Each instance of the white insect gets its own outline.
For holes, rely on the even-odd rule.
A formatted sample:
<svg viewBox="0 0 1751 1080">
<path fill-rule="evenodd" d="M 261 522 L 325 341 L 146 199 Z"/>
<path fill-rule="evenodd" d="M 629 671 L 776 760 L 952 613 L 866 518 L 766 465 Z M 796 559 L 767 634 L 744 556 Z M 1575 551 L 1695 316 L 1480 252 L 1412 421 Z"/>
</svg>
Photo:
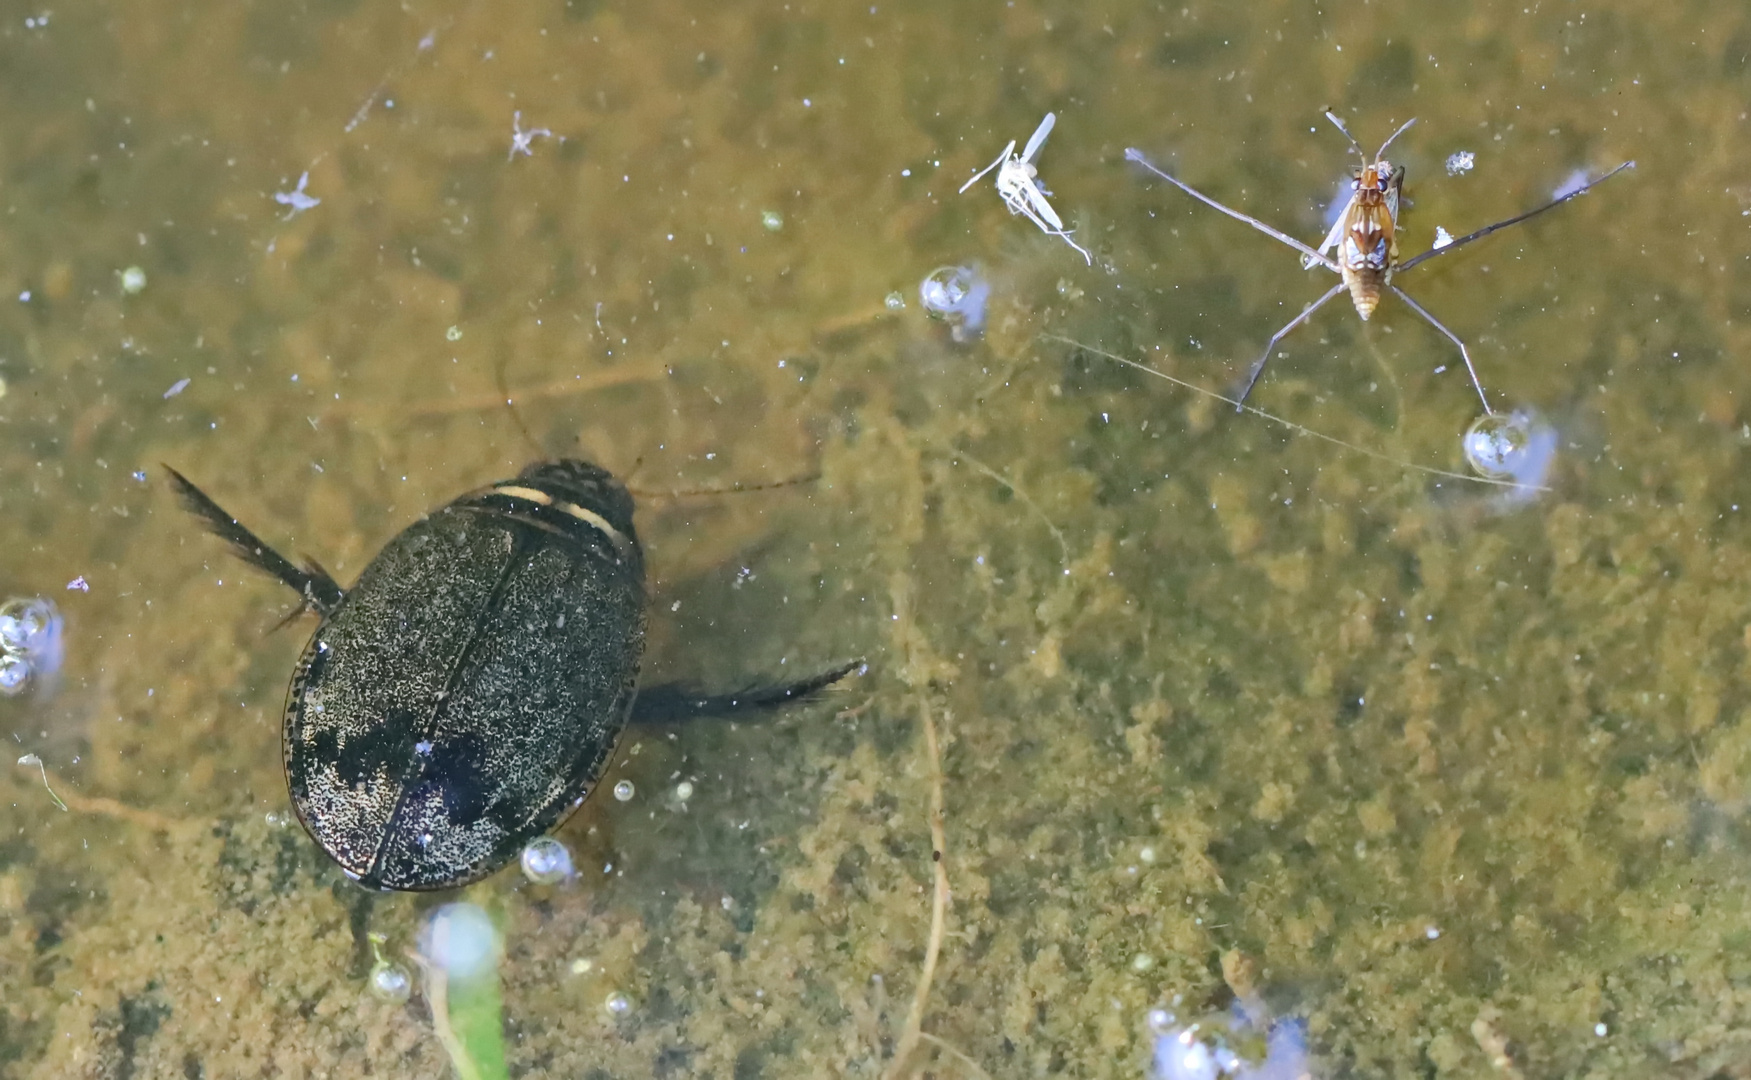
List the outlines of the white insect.
<svg viewBox="0 0 1751 1080">
<path fill-rule="evenodd" d="M 1055 114 L 1049 112 L 1037 127 L 1019 156 L 1014 155 L 1015 141 L 1011 140 L 996 159 L 969 179 L 960 190 L 962 194 L 987 173 L 997 169 L 995 184 L 1000 195 L 1011 213 L 1025 216 L 1045 233 L 1063 239 L 1092 265 L 1092 256 L 1071 238 L 1071 231 L 1065 229 L 1061 218 L 1048 202 L 1051 192 L 1038 179 L 1038 171 L 1034 162 L 1055 124 Z"/>
<path fill-rule="evenodd" d="M 276 203 L 291 207 L 290 211 L 286 214 L 284 220 L 289 220 L 302 212 L 313 208 L 320 204 L 321 199 L 308 194 L 306 190 L 310 173 L 306 170 L 300 177 L 296 187 L 290 191 L 273 193 L 273 198 Z"/>
<path fill-rule="evenodd" d="M 532 145 L 534 139 L 538 137 L 552 137 L 554 133 L 545 128 L 522 129 L 520 125 L 520 111 L 514 111 L 512 143 L 506 161 L 512 160 L 519 152 L 527 156 L 533 156 Z"/>
</svg>

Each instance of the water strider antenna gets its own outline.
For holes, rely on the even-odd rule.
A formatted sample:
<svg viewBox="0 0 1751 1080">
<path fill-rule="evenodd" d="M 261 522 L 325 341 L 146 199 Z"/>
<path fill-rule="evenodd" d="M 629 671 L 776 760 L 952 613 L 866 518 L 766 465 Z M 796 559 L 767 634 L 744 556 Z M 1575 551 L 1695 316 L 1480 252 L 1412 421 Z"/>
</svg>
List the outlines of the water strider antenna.
<svg viewBox="0 0 1751 1080">
<path fill-rule="evenodd" d="M 1323 114 L 1346 138 L 1356 153 L 1363 167 L 1367 166 L 1369 162 L 1357 141 L 1341 119 L 1328 106 L 1322 109 Z"/>
<path fill-rule="evenodd" d="M 1416 118 L 1413 117 L 1398 128 L 1382 145 L 1376 156 L 1376 161 L 1380 160 L 1383 156 L 1386 150 L 1399 135 L 1416 123 Z"/>
</svg>

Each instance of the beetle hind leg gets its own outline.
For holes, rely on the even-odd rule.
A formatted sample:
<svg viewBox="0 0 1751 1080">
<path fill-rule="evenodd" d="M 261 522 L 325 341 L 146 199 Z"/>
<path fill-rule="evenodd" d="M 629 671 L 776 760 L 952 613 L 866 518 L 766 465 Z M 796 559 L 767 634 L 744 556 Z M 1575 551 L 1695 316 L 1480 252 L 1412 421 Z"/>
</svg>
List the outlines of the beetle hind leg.
<svg viewBox="0 0 1751 1080">
<path fill-rule="evenodd" d="M 184 508 L 203 522 L 210 531 L 223 540 L 237 557 L 276 578 L 297 592 L 302 599 L 301 611 L 306 607 L 325 615 L 338 604 L 342 594 L 341 588 L 326 571 L 312 561 L 308 570 L 299 568 L 268 545 L 173 468 L 163 465 Z"/>
<path fill-rule="evenodd" d="M 752 687 L 741 691 L 723 694 L 710 694 L 682 684 L 665 684 L 641 690 L 629 717 L 629 723 L 643 725 L 672 723 L 703 716 L 739 717 L 745 714 L 765 712 L 810 700 L 846 676 L 865 667 L 865 660 L 857 659 L 837 666 L 809 678 L 786 684 Z"/>
</svg>

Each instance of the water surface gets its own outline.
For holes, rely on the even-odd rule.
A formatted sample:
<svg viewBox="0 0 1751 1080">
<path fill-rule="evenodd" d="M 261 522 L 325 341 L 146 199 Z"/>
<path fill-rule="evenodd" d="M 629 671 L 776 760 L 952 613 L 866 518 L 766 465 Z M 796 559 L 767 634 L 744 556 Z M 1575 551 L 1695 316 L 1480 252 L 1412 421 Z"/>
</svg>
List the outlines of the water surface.
<svg viewBox="0 0 1751 1080">
<path fill-rule="evenodd" d="M 232 560 L 173 505 L 157 463 L 178 467 L 266 538 L 351 580 L 379 546 L 423 511 L 543 454 L 585 454 L 635 485 L 653 579 L 650 675 L 732 687 L 864 654 L 871 669 L 824 701 L 762 724 L 703 724 L 629 737 L 612 772 L 636 797 L 596 800 L 560 832 L 583 873 L 570 887 L 532 887 L 510 871 L 466 891 L 505 928 L 505 1025 L 513 1076 L 1149 1076 L 1160 1036 L 1215 1017 L 1255 1062 L 1273 1023 L 1313 1076 L 1736 1076 L 1747 1058 L 1751 627 L 1746 320 L 1751 317 L 1751 16 L 1738 4 L 1084 4 L 132 3 L 0 12 L 0 481 L 5 595 L 52 597 L 67 621 L 58 685 L 0 703 L 0 731 L 45 761 L 64 813 L 34 767 L 7 768 L 0 831 L 0 1076 L 438 1076 L 448 1067 L 425 1005 L 372 998 L 368 930 L 405 952 L 435 898 L 366 896 L 344 881 L 290 817 L 278 754 L 282 694 L 309 623 L 274 631 L 293 598 Z M 1407 118 L 1404 254 L 1543 202 L 1578 170 L 1639 167 L 1549 215 L 1406 275 L 1401 284 L 1467 342 L 1496 404 L 1539 414 L 1559 435 L 1545 490 L 1516 496 L 1462 478 L 1461 436 L 1480 408 L 1451 345 L 1390 296 L 1368 325 L 1335 302 L 1284 342 L 1251 402 L 1288 425 L 1222 405 L 1268 337 L 1330 283 L 1285 248 L 1125 165 L 1131 146 L 1213 195 L 1310 240 L 1354 156 L 1317 111 L 1329 103 L 1370 148 Z M 1055 111 L 1040 171 L 1094 266 L 962 180 Z M 916 1054 L 896 1067 L 933 920 L 928 717 L 938 730 L 949 904 Z M 974 267 L 989 291 L 981 335 L 926 318 L 917 285 L 942 265 Z M 758 494 L 665 495 L 801 478 Z"/>
</svg>

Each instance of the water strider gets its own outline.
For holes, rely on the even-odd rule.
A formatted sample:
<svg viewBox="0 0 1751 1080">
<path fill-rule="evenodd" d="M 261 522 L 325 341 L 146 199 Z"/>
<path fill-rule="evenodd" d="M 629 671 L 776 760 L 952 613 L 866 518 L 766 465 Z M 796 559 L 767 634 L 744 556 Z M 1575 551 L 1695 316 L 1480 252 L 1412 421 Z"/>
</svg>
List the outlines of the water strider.
<svg viewBox="0 0 1751 1080">
<path fill-rule="evenodd" d="M 1352 195 L 1317 251 L 1257 219 L 1219 203 L 1158 168 L 1139 149 L 1127 148 L 1125 156 L 1203 203 L 1248 224 L 1302 253 L 1303 267 L 1322 266 L 1338 274 L 1340 281 L 1272 335 L 1260 358 L 1253 365 L 1236 407 L 1239 412 L 1280 340 L 1338 294 L 1348 290 L 1359 317 L 1366 322 L 1375 310 L 1382 290 L 1389 290 L 1458 347 L 1486 415 L 1493 413 L 1464 341 L 1393 283 L 1393 279 L 1436 256 L 1452 252 L 1487 235 L 1523 221 L 1578 196 L 1636 163 L 1631 160 L 1539 207 L 1443 243 L 1403 262 L 1398 258 L 1397 225 L 1405 167 L 1393 165 L 1383 156 L 1393 141 L 1415 122 L 1414 118 L 1395 130 L 1370 161 L 1342 121 L 1328 109 L 1323 114 L 1346 136 L 1362 164 L 1353 174 Z"/>
</svg>

